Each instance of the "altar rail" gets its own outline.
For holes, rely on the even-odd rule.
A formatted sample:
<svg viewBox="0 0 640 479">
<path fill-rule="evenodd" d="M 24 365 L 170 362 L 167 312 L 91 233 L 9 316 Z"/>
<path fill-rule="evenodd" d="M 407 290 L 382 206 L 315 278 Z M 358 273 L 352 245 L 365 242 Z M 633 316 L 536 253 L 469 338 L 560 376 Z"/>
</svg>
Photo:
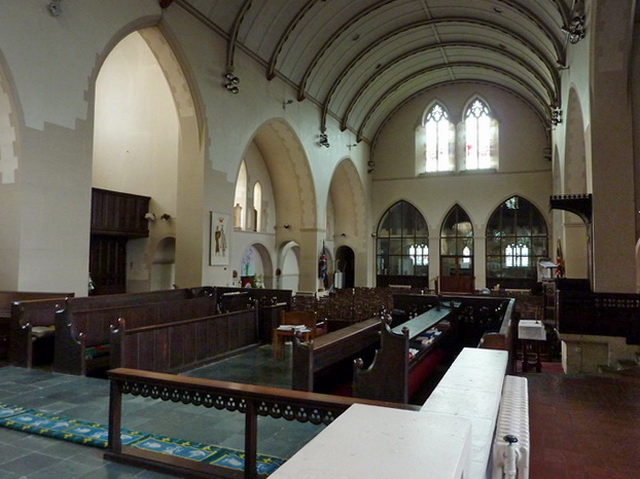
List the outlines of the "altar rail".
<svg viewBox="0 0 640 479">
<path fill-rule="evenodd" d="M 258 416 L 262 416 L 314 424 L 329 424 L 355 403 L 412 410 L 417 410 L 416 407 L 383 402 L 334 396 L 238 383 L 187 377 L 122 368 L 108 371 L 110 382 L 109 435 L 106 459 L 177 475 L 182 477 L 252 479 L 262 477 L 257 471 L 257 460 Z M 122 416 L 122 397 L 126 394 L 174 402 L 178 408 L 180 403 L 239 412 L 245 415 L 245 455 L 244 474 L 228 469 L 164 455 L 160 453 L 146 452 L 122 445 L 121 438 Z"/>
</svg>

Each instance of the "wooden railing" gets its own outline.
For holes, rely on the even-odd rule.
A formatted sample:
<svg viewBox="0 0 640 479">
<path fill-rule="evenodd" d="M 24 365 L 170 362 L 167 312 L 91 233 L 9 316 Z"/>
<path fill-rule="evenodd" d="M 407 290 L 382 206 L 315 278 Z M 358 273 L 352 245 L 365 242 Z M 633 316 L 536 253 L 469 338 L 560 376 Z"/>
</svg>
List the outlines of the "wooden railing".
<svg viewBox="0 0 640 479">
<path fill-rule="evenodd" d="M 626 338 L 626 343 L 632 345 L 640 345 L 640 295 L 634 294 L 612 293 L 593 293 L 586 291 L 573 291 L 557 290 L 556 295 L 556 316 L 560 334 L 598 335 L 603 336 L 616 336 Z"/>
<path fill-rule="evenodd" d="M 260 386 L 188 377 L 123 368 L 108 371 L 110 382 L 109 438 L 106 459 L 174 474 L 185 477 L 210 478 L 234 478 L 255 479 L 261 477 L 257 471 L 257 459 L 258 415 L 291 421 L 308 422 L 318 425 L 330 423 L 354 403 L 414 410 L 419 409 L 414 406 L 312 393 Z M 245 415 L 245 456 L 244 473 L 211 465 L 123 446 L 121 440 L 122 398 L 125 394 L 175 402 L 177 408 L 179 403 L 239 412 Z"/>
</svg>

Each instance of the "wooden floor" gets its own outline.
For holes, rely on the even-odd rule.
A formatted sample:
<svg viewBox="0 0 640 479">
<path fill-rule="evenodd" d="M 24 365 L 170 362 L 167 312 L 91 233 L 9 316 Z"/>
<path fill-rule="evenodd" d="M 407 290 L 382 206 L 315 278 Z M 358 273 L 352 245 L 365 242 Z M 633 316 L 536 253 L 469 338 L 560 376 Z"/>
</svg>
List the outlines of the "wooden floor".
<svg viewBox="0 0 640 479">
<path fill-rule="evenodd" d="M 631 374 L 610 376 L 598 375 L 573 375 L 555 374 L 543 366 L 543 373 L 526 373 L 529 382 L 531 454 L 530 459 L 530 479 L 623 479 L 640 478 L 640 376 Z"/>
</svg>

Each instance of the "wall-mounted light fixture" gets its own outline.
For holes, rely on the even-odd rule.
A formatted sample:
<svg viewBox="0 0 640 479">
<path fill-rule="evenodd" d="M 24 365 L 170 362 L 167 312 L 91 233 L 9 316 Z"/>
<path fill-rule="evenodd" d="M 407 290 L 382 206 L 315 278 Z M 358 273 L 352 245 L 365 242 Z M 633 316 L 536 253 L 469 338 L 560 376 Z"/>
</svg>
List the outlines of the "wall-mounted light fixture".
<svg viewBox="0 0 640 479">
<path fill-rule="evenodd" d="M 283 226 L 285 229 L 289 229 L 290 227 L 291 226 L 287 223 L 288 224 L 284 224 Z"/>
<path fill-rule="evenodd" d="M 574 15 L 570 21 L 568 26 L 563 26 L 562 29 L 564 32 L 568 33 L 568 39 L 571 44 L 577 44 L 581 40 L 585 38 L 586 33 L 585 18 L 585 14 L 579 15 Z"/>
<path fill-rule="evenodd" d="M 61 3 L 61 0 L 51 0 L 47 6 L 47 8 L 51 16 L 57 17 L 57 16 L 61 15 L 62 11 L 60 3 Z"/>
<path fill-rule="evenodd" d="M 166 221 L 170 221 L 172 219 L 170 215 L 166 213 L 165 213 L 160 216 L 161 220 Z"/>
<path fill-rule="evenodd" d="M 330 144 L 328 140 L 328 136 L 325 132 L 321 132 L 319 136 L 319 139 L 318 144 L 321 146 L 328 148 L 330 147 Z"/>
<path fill-rule="evenodd" d="M 288 99 L 284 101 L 283 101 L 282 105 L 284 111 L 285 110 L 287 105 L 289 105 L 293 103 L 293 101 L 292 99 Z"/>
<path fill-rule="evenodd" d="M 144 219 L 150 222 L 152 222 L 156 221 L 156 216 L 155 214 L 151 212 L 147 212 L 144 216 Z"/>
<path fill-rule="evenodd" d="M 224 86 L 227 90 L 236 95 L 239 91 L 238 85 L 240 81 L 239 78 L 232 73 L 228 72 L 224 74 L 225 81 Z"/>
<path fill-rule="evenodd" d="M 374 161 L 370 159 L 368 162 L 368 167 L 367 173 L 372 173 L 375 169 L 375 163 Z"/>
<path fill-rule="evenodd" d="M 353 143 L 355 144 L 351 144 L 347 145 L 347 147 L 351 152 L 351 149 L 359 145 L 356 144 L 358 143 Z"/>
<path fill-rule="evenodd" d="M 562 122 L 562 110 L 561 108 L 556 106 L 552 106 L 551 113 L 551 123 L 554 127 L 555 126 Z"/>
</svg>

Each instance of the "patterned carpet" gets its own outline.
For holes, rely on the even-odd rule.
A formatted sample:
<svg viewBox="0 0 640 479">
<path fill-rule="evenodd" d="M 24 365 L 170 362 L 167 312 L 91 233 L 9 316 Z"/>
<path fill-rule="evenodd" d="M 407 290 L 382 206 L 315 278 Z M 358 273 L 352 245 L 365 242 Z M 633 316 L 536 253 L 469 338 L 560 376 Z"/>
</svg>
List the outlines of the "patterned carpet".
<svg viewBox="0 0 640 479">
<path fill-rule="evenodd" d="M 99 448 L 106 448 L 108 440 L 108 426 L 59 416 L 21 407 L 0 404 L 0 426 L 26 432 Z M 123 429 L 121 436 L 122 444 L 128 446 L 150 451 L 158 452 L 195 461 L 238 470 L 244 470 L 244 452 L 233 449 L 187 441 L 170 437 L 154 435 Z M 257 454 L 258 473 L 269 475 L 286 461 L 282 458 Z"/>
</svg>

